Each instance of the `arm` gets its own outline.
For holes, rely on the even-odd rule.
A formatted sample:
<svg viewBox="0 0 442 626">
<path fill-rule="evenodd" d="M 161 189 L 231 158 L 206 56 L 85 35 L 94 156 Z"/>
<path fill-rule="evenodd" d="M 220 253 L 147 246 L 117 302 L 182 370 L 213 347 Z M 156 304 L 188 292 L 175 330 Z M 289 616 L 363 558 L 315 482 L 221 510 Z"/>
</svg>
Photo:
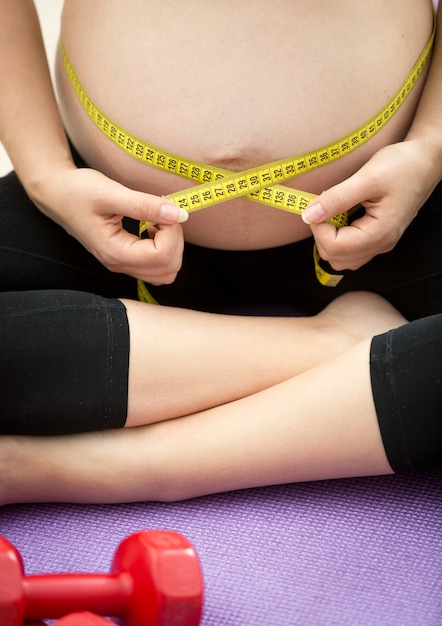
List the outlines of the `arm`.
<svg viewBox="0 0 442 626">
<path fill-rule="evenodd" d="M 2 92 L 0 99 L 0 137 L 17 172 L 25 187 L 30 191 L 37 187 L 47 168 L 74 167 L 53 91 L 37 14 L 33 2 L 29 0 L 0 0 L 0 40 L 1 44 L 0 69 Z"/>
<path fill-rule="evenodd" d="M 181 264 L 182 232 L 177 223 L 188 218 L 181 210 L 157 197 L 130 190 L 93 170 L 77 169 L 74 165 L 54 94 L 37 14 L 32 0 L 0 0 L 0 82 L 2 86 L 0 100 L 0 138 L 28 194 L 40 210 L 74 236 L 105 265 L 113 271 L 126 273 L 156 284 L 173 281 Z M 123 216 L 150 221 L 160 224 L 153 239 L 142 241 L 126 232 L 122 227 Z"/>
<path fill-rule="evenodd" d="M 414 120 L 404 141 L 387 147 L 376 153 L 361 169 L 348 179 L 322 193 L 304 212 L 303 219 L 310 224 L 322 258 L 330 262 L 336 270 L 357 269 L 377 255 L 392 250 L 442 177 L 442 10 L 439 6 L 437 18 L 438 24 L 431 66 Z M 360 203 L 365 209 L 365 216 L 338 231 L 325 221 L 343 211 L 347 211 Z"/>
</svg>

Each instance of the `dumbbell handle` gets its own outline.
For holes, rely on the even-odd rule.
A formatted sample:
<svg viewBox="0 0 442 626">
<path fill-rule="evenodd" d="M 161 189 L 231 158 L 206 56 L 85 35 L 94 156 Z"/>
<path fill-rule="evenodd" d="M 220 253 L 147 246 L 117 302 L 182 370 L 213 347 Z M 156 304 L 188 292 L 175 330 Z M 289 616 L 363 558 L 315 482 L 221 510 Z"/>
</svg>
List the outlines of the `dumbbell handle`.
<svg viewBox="0 0 442 626">
<path fill-rule="evenodd" d="M 89 611 L 93 613 L 115 617 L 123 617 L 130 602 L 133 585 L 131 575 L 126 572 L 118 574 L 73 574 L 35 575 L 24 578 L 22 582 L 25 598 L 25 615 L 27 620 L 42 618 L 51 619 L 79 611 Z"/>
</svg>

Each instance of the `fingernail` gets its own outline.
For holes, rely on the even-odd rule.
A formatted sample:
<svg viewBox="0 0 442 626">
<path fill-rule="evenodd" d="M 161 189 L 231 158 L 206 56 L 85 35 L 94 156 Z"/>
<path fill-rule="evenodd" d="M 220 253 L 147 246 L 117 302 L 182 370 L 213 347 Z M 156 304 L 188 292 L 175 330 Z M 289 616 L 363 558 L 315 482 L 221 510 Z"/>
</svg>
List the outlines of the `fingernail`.
<svg viewBox="0 0 442 626">
<path fill-rule="evenodd" d="M 182 223 L 187 221 L 189 216 L 188 212 L 181 208 L 173 204 L 167 204 L 165 203 L 160 206 L 160 218 L 171 222 L 175 222 Z"/>
<path fill-rule="evenodd" d="M 185 209 L 179 208 L 179 218 L 178 222 L 181 223 L 182 223 L 186 222 L 189 218 L 189 214 Z"/>
<path fill-rule="evenodd" d="M 315 203 L 303 211 L 302 216 L 303 221 L 307 224 L 315 223 L 321 221 L 325 216 L 325 211 L 320 203 Z"/>
</svg>

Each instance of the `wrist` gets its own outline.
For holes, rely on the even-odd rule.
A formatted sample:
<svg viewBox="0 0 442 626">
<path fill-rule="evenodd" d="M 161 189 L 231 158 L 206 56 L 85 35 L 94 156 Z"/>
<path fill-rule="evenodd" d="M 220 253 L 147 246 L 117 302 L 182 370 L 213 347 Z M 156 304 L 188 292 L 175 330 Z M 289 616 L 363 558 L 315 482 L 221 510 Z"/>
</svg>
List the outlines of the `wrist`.
<svg viewBox="0 0 442 626">
<path fill-rule="evenodd" d="M 60 198 L 66 190 L 63 181 L 67 174 L 77 169 L 70 153 L 59 158 L 44 162 L 44 166 L 33 167 L 31 170 L 26 170 L 22 178 L 19 173 L 21 181 L 33 203 L 47 216 L 61 224 L 61 221 L 58 216 L 59 210 L 62 205 Z"/>
<path fill-rule="evenodd" d="M 416 147 L 421 156 L 419 157 L 422 163 L 424 163 L 429 177 L 431 181 L 434 185 L 438 184 L 442 178 L 442 142 L 440 141 L 439 134 L 435 132 L 423 133 L 416 134 L 411 130 L 408 134 L 405 140 L 407 142 L 412 142 Z"/>
</svg>

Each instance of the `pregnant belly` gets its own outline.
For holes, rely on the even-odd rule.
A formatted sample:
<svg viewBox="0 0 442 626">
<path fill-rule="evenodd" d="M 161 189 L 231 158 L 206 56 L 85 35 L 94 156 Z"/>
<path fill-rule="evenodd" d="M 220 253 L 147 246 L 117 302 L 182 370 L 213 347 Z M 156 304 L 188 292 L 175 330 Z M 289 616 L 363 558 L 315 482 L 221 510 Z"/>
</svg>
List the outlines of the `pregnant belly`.
<svg viewBox="0 0 442 626">
<path fill-rule="evenodd" d="M 367 58 L 368 53 L 363 46 L 358 61 L 346 59 L 337 50 L 333 51 L 331 62 L 326 61 L 330 48 L 319 45 L 316 54 L 278 68 L 280 72 L 271 72 L 271 67 L 277 65 L 274 51 L 269 59 L 261 60 L 260 80 L 254 80 L 257 50 L 252 41 L 232 44 L 229 53 L 221 40 L 205 41 L 205 66 L 197 73 L 188 72 L 201 58 L 201 51 L 173 46 L 170 55 L 176 63 L 159 58 L 140 65 L 139 57 L 122 59 L 116 56 L 106 40 L 98 46 L 96 38 L 89 41 L 86 33 L 82 49 L 75 45 L 74 29 L 66 28 L 63 37 L 72 62 L 87 92 L 106 114 L 124 129 L 165 150 L 235 172 L 314 149 L 339 138 L 365 123 L 391 99 L 418 56 L 428 36 L 428 23 L 413 51 L 403 43 L 404 55 L 399 55 L 396 46 L 391 67 L 379 73 L 379 59 Z M 267 207 L 243 197 L 194 212 L 185 226 L 186 240 L 200 245 L 226 249 L 255 249 L 281 245 L 308 237 L 311 232 L 298 216 Z M 57 62 L 57 79 L 60 104 L 67 130 L 76 146 L 90 165 L 130 187 L 158 195 L 167 195 L 189 187 L 191 182 L 135 160 L 109 141 L 88 118 L 74 93 L 58 55 Z M 423 75 L 398 112 L 375 137 L 343 158 L 286 182 L 286 186 L 316 194 L 351 175 L 381 147 L 403 138 L 411 122 L 424 80 Z M 286 36 L 268 47 L 284 57 L 293 56 L 292 37 Z M 361 75 L 369 88 L 362 94 L 356 78 Z M 384 58 L 392 45 L 386 43 L 384 49 L 374 53 Z M 223 65 L 219 63 L 220 50 L 223 46 Z M 103 66 L 114 70 L 102 73 Z M 321 78 L 312 83 L 311 75 Z"/>
</svg>

